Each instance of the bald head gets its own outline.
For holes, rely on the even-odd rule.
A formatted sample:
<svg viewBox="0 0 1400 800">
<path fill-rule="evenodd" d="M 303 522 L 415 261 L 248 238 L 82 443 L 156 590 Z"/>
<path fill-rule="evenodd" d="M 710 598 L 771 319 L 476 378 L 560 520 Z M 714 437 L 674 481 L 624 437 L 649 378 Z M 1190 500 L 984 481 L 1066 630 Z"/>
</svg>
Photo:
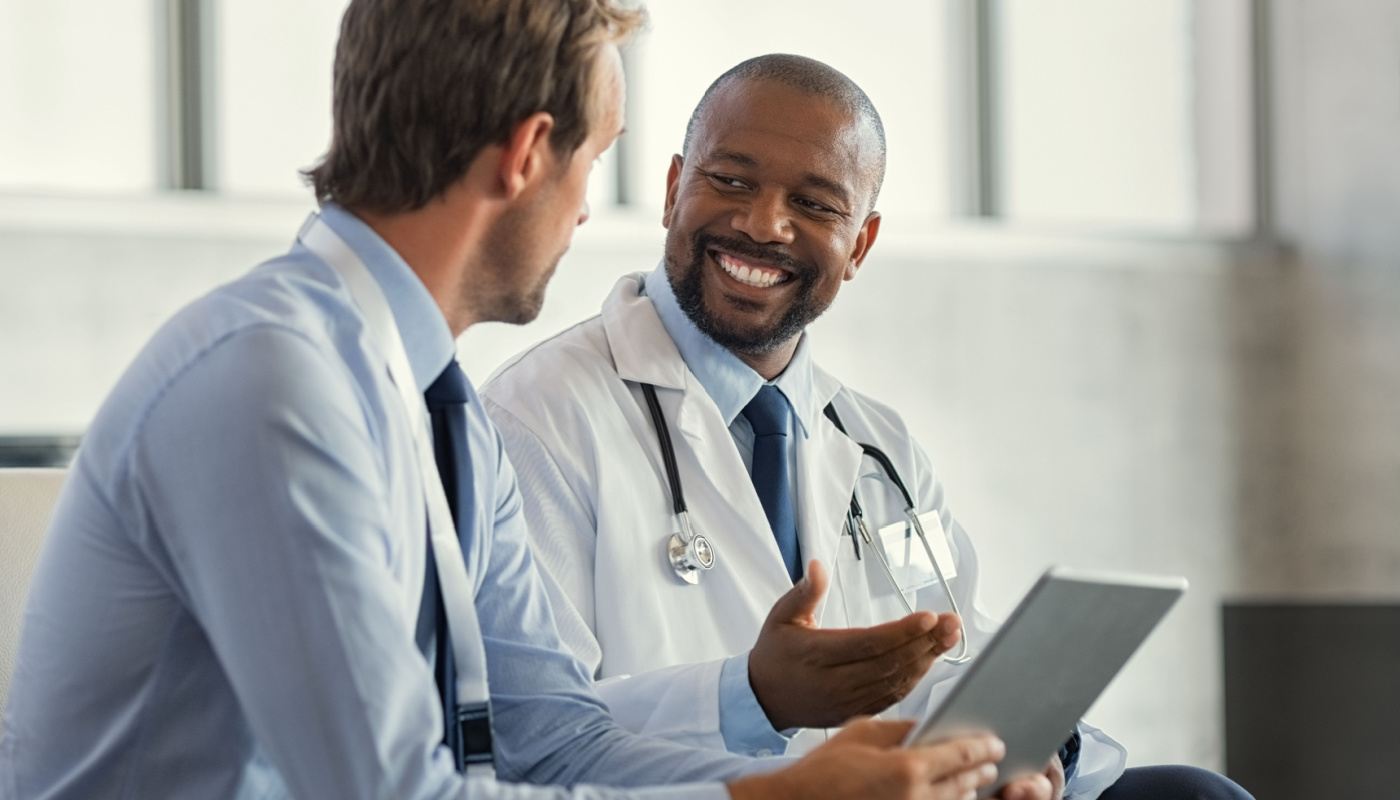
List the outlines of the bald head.
<svg viewBox="0 0 1400 800">
<path fill-rule="evenodd" d="M 744 61 L 719 76 L 708 88 L 693 112 L 686 129 L 682 155 L 688 157 L 691 145 L 701 127 L 712 100 L 725 87 L 738 81 L 770 81 L 795 89 L 808 96 L 828 102 L 844 110 L 872 132 L 873 156 L 870 163 L 872 192 L 868 207 L 873 207 L 883 181 L 886 162 L 886 139 L 881 118 L 869 97 L 858 85 L 843 73 L 822 62 L 802 56 L 786 54 L 768 54 Z"/>
</svg>

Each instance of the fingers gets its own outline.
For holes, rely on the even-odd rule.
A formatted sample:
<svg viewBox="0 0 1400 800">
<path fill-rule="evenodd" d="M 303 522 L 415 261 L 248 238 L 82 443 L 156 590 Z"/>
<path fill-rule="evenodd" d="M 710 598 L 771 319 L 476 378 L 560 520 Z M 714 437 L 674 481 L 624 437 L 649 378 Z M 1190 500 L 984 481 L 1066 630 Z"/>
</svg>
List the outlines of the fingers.
<svg viewBox="0 0 1400 800">
<path fill-rule="evenodd" d="M 805 625 L 814 625 L 816 608 L 828 585 L 828 578 L 819 561 L 813 559 L 808 563 L 806 575 L 774 604 L 768 615 L 766 625 L 776 623 L 793 623 Z"/>
<path fill-rule="evenodd" d="M 850 743 L 858 743 L 883 748 L 898 746 L 902 743 L 914 724 L 912 720 L 883 720 L 868 718 L 858 718 L 847 723 L 833 740 L 837 738 Z"/>
<path fill-rule="evenodd" d="M 1052 800 L 1054 796 L 1054 788 L 1049 778 L 1042 774 L 1034 774 L 1011 781 L 1000 793 L 1000 799 L 1005 800 Z"/>
<path fill-rule="evenodd" d="M 978 790 L 994 782 L 999 774 L 995 764 L 983 764 L 971 769 L 950 776 L 929 786 L 923 794 L 931 800 L 974 800 Z"/>
<path fill-rule="evenodd" d="M 930 612 L 917 612 L 898 620 L 866 628 L 822 629 L 820 640 L 813 640 L 822 652 L 822 660 L 830 665 L 836 666 L 878 658 L 907 644 L 921 639 L 929 642 L 932 636 L 942 639 L 946 631 L 939 627 L 941 619 Z"/>
<path fill-rule="evenodd" d="M 957 617 L 947 614 L 948 619 L 940 619 L 937 625 L 925 635 L 912 639 L 888 652 L 867 660 L 844 664 L 848 679 L 853 685 L 860 686 L 906 676 L 913 668 L 917 673 L 915 680 L 922 676 L 935 659 L 950 648 L 949 639 L 955 644 L 957 640 Z"/>
<path fill-rule="evenodd" d="M 990 735 L 981 735 L 954 738 L 923 747 L 911 748 L 909 752 L 916 757 L 927 771 L 924 782 L 931 783 L 952 779 L 956 781 L 969 780 L 973 782 L 972 789 L 987 784 L 995 775 L 994 764 L 1005 756 L 1005 746 L 997 737 Z M 991 767 L 992 778 L 983 778 L 988 771 L 981 767 Z M 961 776 L 968 772 L 975 772 L 973 776 Z"/>
</svg>

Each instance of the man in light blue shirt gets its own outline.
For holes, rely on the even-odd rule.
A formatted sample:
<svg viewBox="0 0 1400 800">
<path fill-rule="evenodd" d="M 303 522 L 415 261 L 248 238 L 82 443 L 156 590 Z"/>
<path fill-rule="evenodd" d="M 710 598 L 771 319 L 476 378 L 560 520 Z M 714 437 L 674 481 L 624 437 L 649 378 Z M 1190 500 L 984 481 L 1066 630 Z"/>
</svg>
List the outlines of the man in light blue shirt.
<svg viewBox="0 0 1400 800">
<path fill-rule="evenodd" d="M 457 530 L 481 635 L 465 645 L 486 660 L 493 720 L 495 776 L 464 776 L 447 747 L 431 652 L 417 639 L 428 557 L 423 481 L 411 423 L 385 365 L 392 349 L 343 272 L 307 237 L 321 231 L 364 267 L 407 356 L 415 394 L 453 367 L 454 338 L 479 320 L 527 321 L 537 313 L 548 278 L 579 222 L 589 167 L 620 130 L 622 77 L 616 44 L 639 19 L 603 0 L 459 0 L 449 3 L 355 0 L 345 15 L 336 63 L 335 136 L 325 160 L 309 173 L 324 207 L 287 253 L 193 303 L 162 328 L 125 373 L 92 424 L 54 515 L 27 605 L 19 658 L 0 735 L 0 800 L 213 798 L 726 797 L 800 796 L 957 798 L 990 780 L 1002 747 L 991 738 L 969 738 L 934 748 L 898 749 L 907 725 L 857 724 L 821 753 L 774 774 L 760 774 L 759 762 L 635 736 L 615 725 L 581 664 L 561 644 L 526 542 L 515 473 L 469 385 L 464 408 L 468 460 L 460 464 L 472 503 Z"/>
</svg>

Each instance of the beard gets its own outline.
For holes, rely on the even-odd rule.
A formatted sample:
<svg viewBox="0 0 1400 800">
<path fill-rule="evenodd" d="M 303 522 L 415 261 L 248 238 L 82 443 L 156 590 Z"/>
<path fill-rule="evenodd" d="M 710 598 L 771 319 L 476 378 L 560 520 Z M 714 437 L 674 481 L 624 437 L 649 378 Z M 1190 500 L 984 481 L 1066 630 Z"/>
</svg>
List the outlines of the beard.
<svg viewBox="0 0 1400 800">
<path fill-rule="evenodd" d="M 778 247 L 757 244 L 750 240 L 697 233 L 691 243 L 689 264 L 681 264 L 670 254 L 675 248 L 668 246 L 665 259 L 668 277 L 679 306 L 700 331 L 724 348 L 738 353 L 761 355 L 774 351 L 798 335 L 827 309 L 831 303 L 819 300 L 814 294 L 821 273 L 817 265 L 795 259 Z M 788 308 L 776 322 L 770 325 L 742 327 L 722 319 L 705 303 L 703 281 L 707 252 L 716 246 L 739 257 L 748 257 L 782 267 L 793 276 L 788 280 L 799 282 L 796 295 Z M 668 235 L 668 245 L 681 236 L 673 229 Z M 728 301 L 744 307 L 748 302 L 737 298 Z"/>
<path fill-rule="evenodd" d="M 564 252 L 549 256 L 541 254 L 535 217 L 526 210 L 517 210 L 502 216 L 486 234 L 482 249 L 483 267 L 479 280 L 471 287 L 468 299 L 478 321 L 494 321 L 520 325 L 533 321 L 541 312 L 548 283 Z M 549 261 L 548 267 L 542 270 L 538 266 L 543 261 Z"/>
</svg>

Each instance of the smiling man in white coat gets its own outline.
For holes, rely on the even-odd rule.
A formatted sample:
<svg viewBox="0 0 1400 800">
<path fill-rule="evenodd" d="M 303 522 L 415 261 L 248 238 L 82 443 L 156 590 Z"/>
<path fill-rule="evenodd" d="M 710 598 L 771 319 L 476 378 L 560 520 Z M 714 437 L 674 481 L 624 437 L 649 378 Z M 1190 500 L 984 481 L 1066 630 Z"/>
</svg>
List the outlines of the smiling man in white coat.
<svg viewBox="0 0 1400 800">
<path fill-rule="evenodd" d="M 886 143 L 878 114 L 866 95 L 843 74 L 810 59 L 776 54 L 746 61 L 716 80 L 699 104 L 667 176 L 665 261 L 654 271 L 623 276 L 596 316 L 522 354 L 492 377 L 482 395 L 519 475 L 533 548 L 545 575 L 563 638 L 590 667 L 617 719 L 634 730 L 755 756 L 807 750 L 855 712 L 919 716 L 944 696 L 964 667 L 933 659 L 956 643 L 954 610 L 960 610 L 965 648 L 975 655 L 996 626 L 976 605 L 978 564 L 972 541 L 953 517 L 929 461 L 895 411 L 842 385 L 815 363 L 804 328 L 830 305 L 843 283 L 855 278 L 881 227 L 874 205 L 884 173 Z M 1124 774 L 1125 750 L 1098 730 L 1082 724 L 1045 772 L 1057 797 L 1095 798 Z M 934 559 L 900 559 L 909 503 L 893 485 L 902 482 L 928 536 Z M 890 481 L 866 478 L 883 470 L 862 443 L 888 454 Z M 1015 782 L 1002 795 L 1012 799 L 1040 788 Z M 1197 797 L 1133 790 L 1119 796 Z M 1172 782 L 1158 772 L 1143 784 L 1161 788 Z M 852 519 L 858 506 L 870 536 Z"/>
</svg>

